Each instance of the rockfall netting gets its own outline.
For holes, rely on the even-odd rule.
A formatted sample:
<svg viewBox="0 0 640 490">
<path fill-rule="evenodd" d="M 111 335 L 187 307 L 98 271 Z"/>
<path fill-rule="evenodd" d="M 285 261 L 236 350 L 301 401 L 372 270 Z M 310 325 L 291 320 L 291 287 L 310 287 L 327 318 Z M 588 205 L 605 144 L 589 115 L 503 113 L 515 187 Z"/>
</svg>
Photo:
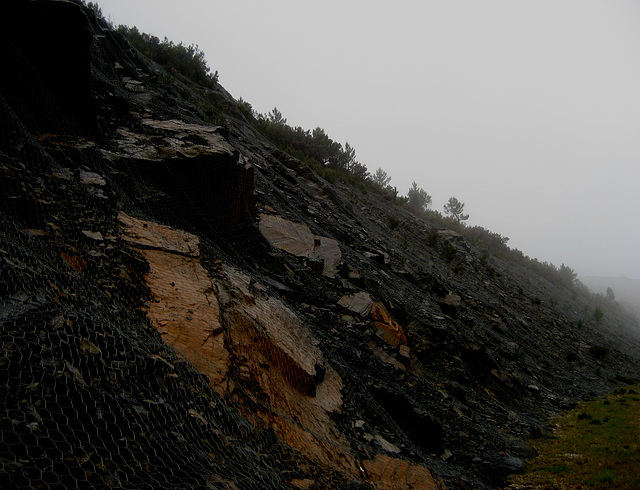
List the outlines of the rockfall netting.
<svg viewBox="0 0 640 490">
<path fill-rule="evenodd" d="M 184 221 L 193 230 L 193 221 L 184 219 L 199 212 L 193 206 L 204 198 L 178 195 L 189 187 L 200 193 L 208 175 L 199 174 L 197 166 L 171 176 L 170 163 L 155 162 L 168 173 L 160 177 L 158 168 L 146 169 L 163 182 L 164 190 L 152 179 L 134 181 L 141 171 L 123 157 L 118 167 L 87 136 L 93 128 L 84 127 L 77 113 L 85 108 L 64 104 L 70 95 L 50 86 L 50 77 L 41 75 L 42 65 L 29 56 L 33 46 L 11 36 L 18 30 L 3 23 L 1 34 L 7 57 L 0 94 L 0 390 L 2 399 L 0 449 L 0 488 L 287 488 L 284 482 L 295 478 L 300 456 L 285 446 L 269 431 L 259 430 L 222 398 L 224 391 L 167 344 L 146 315 L 152 296 L 143 276 L 150 271 L 146 258 L 121 238 L 118 216 L 124 201 L 131 200 L 151 218 L 168 211 L 165 221 Z M 228 211 L 223 205 L 218 218 L 202 214 L 200 221 L 225 227 Z M 49 34 L 57 35 L 69 24 L 42 20 L 31 27 L 50 22 Z M 99 85 L 103 76 L 93 66 L 92 84 Z M 95 34 L 86 24 L 73 32 Z M 75 82 L 76 73 L 55 73 Z M 210 187 L 219 190 L 220 182 L 231 182 L 223 176 Z M 165 195 L 167 186 L 173 186 L 174 195 Z M 219 197 L 212 196 L 212 203 L 222 205 Z M 170 270 L 165 283 L 175 281 Z M 64 49 L 64 42 L 55 42 L 56 49 Z M 300 476 L 311 472 L 299 469 Z M 191 182 L 176 182 L 188 177 Z"/>
<path fill-rule="evenodd" d="M 621 336 L 620 351 L 598 325 L 575 329 L 579 314 L 593 306 L 586 299 L 552 285 L 521 268 L 488 256 L 454 232 L 439 229 L 381 196 L 339 183 L 332 185 L 258 135 L 242 117 L 231 97 L 220 87 L 203 89 L 149 62 L 77 1 L 15 1 L 0 19 L 0 41 L 5 49 L 0 84 L 0 381 L 0 488 L 442 488 L 432 469 L 455 488 L 498 487 L 532 455 L 524 440 L 543 431 L 545 417 L 568 408 L 575 398 L 612 388 L 617 373 L 637 372 L 637 343 Z M 606 345 L 612 354 L 605 360 L 592 358 L 591 348 Z M 446 261 L 439 247 L 445 242 L 457 252 Z"/>
</svg>

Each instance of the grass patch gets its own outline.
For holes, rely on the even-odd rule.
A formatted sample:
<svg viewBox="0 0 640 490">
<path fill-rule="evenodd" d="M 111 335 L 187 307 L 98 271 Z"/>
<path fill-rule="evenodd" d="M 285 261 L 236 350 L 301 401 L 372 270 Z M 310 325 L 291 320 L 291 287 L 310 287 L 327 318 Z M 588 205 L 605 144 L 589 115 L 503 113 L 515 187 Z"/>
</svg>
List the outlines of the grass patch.
<svg viewBox="0 0 640 490">
<path fill-rule="evenodd" d="M 624 389 L 618 390 L 604 400 L 596 400 L 580 403 L 575 409 L 556 421 L 556 429 L 552 435 L 532 442 L 532 446 L 536 449 L 539 456 L 528 462 L 524 473 L 510 477 L 510 483 L 517 487 L 522 485 L 526 488 L 563 488 L 634 489 L 640 489 L 640 384 Z"/>
</svg>

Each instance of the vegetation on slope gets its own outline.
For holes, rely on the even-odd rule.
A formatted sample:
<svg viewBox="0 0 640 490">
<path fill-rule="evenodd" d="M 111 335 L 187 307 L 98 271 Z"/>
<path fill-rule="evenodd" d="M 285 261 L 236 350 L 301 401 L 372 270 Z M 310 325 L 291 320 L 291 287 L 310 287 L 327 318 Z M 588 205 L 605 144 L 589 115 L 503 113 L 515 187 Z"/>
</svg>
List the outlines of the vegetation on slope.
<svg viewBox="0 0 640 490">
<path fill-rule="evenodd" d="M 635 386 L 628 389 L 621 389 L 605 399 L 580 403 L 576 408 L 556 422 L 556 429 L 552 435 L 532 442 L 539 455 L 530 462 L 524 474 L 512 477 L 513 486 L 518 488 L 522 485 L 537 488 L 596 488 L 635 489 L 640 488 L 640 415 L 640 386 Z"/>
<path fill-rule="evenodd" d="M 135 48 L 150 59 L 166 68 L 175 74 L 179 74 L 196 83 L 211 88 L 218 82 L 218 71 L 212 73 L 205 59 L 205 53 L 196 45 L 192 44 L 187 46 L 180 42 L 176 44 L 166 37 L 162 40 L 155 36 L 140 31 L 135 27 L 120 25 L 117 30 L 126 37 Z"/>
<path fill-rule="evenodd" d="M 398 189 L 389 185 L 391 178 L 381 167 L 371 175 L 366 165 L 356 160 L 356 151 L 347 141 L 344 145 L 332 139 L 323 128 L 317 127 L 312 131 L 289 125 L 281 112 L 276 108 L 267 114 L 260 114 L 253 109 L 250 103 L 240 98 L 236 106 L 249 122 L 282 150 L 307 164 L 321 177 L 334 184 L 340 181 L 351 187 L 359 188 L 363 193 L 372 192 L 382 195 L 386 199 L 424 218 L 435 226 L 458 232 L 468 241 L 486 250 L 488 254 L 516 263 L 532 271 L 557 286 L 567 288 L 584 295 L 591 295 L 587 287 L 579 281 L 573 269 L 563 264 L 559 267 L 549 262 L 542 262 L 508 246 L 509 238 L 477 225 L 471 226 L 464 224 L 469 214 L 463 213 L 464 203 L 452 196 L 444 207 L 445 215 L 436 210 L 431 209 L 432 197 L 414 181 L 406 196 L 399 195 Z M 120 25 L 117 30 L 122 34 L 143 54 L 171 71 L 206 87 L 212 88 L 218 81 L 218 72 L 211 74 L 203 52 L 195 45 L 186 46 L 181 42 L 176 44 L 165 37 L 162 41 L 157 37 L 140 31 L 136 28 Z M 100 8 L 90 2 L 91 6 L 101 15 Z M 217 108 L 216 114 L 225 108 Z"/>
</svg>

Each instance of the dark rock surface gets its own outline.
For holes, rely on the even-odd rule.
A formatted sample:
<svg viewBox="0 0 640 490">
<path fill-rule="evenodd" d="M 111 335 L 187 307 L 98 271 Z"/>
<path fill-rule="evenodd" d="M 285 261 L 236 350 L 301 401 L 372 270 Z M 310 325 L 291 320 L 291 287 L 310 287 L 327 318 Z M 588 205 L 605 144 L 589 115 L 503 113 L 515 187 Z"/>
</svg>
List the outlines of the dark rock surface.
<svg viewBox="0 0 640 490">
<path fill-rule="evenodd" d="M 521 266 L 492 257 L 448 231 L 438 229 L 379 195 L 322 180 L 307 166 L 275 148 L 247 124 L 224 88 L 204 89 L 173 78 L 148 61 L 87 10 L 71 1 L 16 2 L 0 19 L 7 71 L 0 84 L 0 384 L 3 396 L 0 484 L 3 488 L 88 487 L 175 488 L 442 488 L 497 488 L 533 454 L 525 442 L 546 432 L 548 418 L 572 407 L 576 400 L 604 393 L 639 375 L 640 342 L 633 332 L 637 322 L 611 303 L 600 322 L 594 320 L 591 298 L 551 284 Z M 209 124 L 200 100 L 213 101 L 224 116 L 216 125 Z M 445 239 L 458 251 L 450 262 L 442 259 L 438 247 Z"/>
</svg>

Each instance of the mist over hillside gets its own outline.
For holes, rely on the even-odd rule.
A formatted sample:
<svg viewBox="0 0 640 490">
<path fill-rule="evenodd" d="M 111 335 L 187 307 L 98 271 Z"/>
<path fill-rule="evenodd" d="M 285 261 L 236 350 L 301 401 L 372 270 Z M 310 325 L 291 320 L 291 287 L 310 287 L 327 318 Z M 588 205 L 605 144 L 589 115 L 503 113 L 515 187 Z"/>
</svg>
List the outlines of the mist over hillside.
<svg viewBox="0 0 640 490">
<path fill-rule="evenodd" d="M 37 0 L 12 3 L 0 18 L 0 40 L 6 49 L 0 86 L 0 397 L 1 401 L 0 487 L 4 488 L 251 489 L 499 489 L 536 454 L 530 441 L 552 433 L 552 420 L 582 400 L 608 393 L 640 379 L 639 322 L 614 303 L 581 287 L 572 268 L 540 262 L 506 246 L 506 238 L 478 226 L 466 226 L 459 206 L 447 217 L 428 209 L 426 192 L 416 186 L 414 197 L 404 196 L 368 176 L 349 146 L 337 144 L 324 130 L 293 129 L 274 111 L 266 118 L 226 91 L 198 49 L 125 29 L 114 30 L 95 7 L 74 1 Z"/>
<path fill-rule="evenodd" d="M 623 277 L 606 277 L 588 276 L 586 277 L 581 277 L 581 281 L 586 285 L 594 292 L 598 294 L 606 295 L 607 289 L 611 288 L 615 296 L 615 300 L 619 302 L 622 306 L 640 318 L 640 280 Z"/>
</svg>

